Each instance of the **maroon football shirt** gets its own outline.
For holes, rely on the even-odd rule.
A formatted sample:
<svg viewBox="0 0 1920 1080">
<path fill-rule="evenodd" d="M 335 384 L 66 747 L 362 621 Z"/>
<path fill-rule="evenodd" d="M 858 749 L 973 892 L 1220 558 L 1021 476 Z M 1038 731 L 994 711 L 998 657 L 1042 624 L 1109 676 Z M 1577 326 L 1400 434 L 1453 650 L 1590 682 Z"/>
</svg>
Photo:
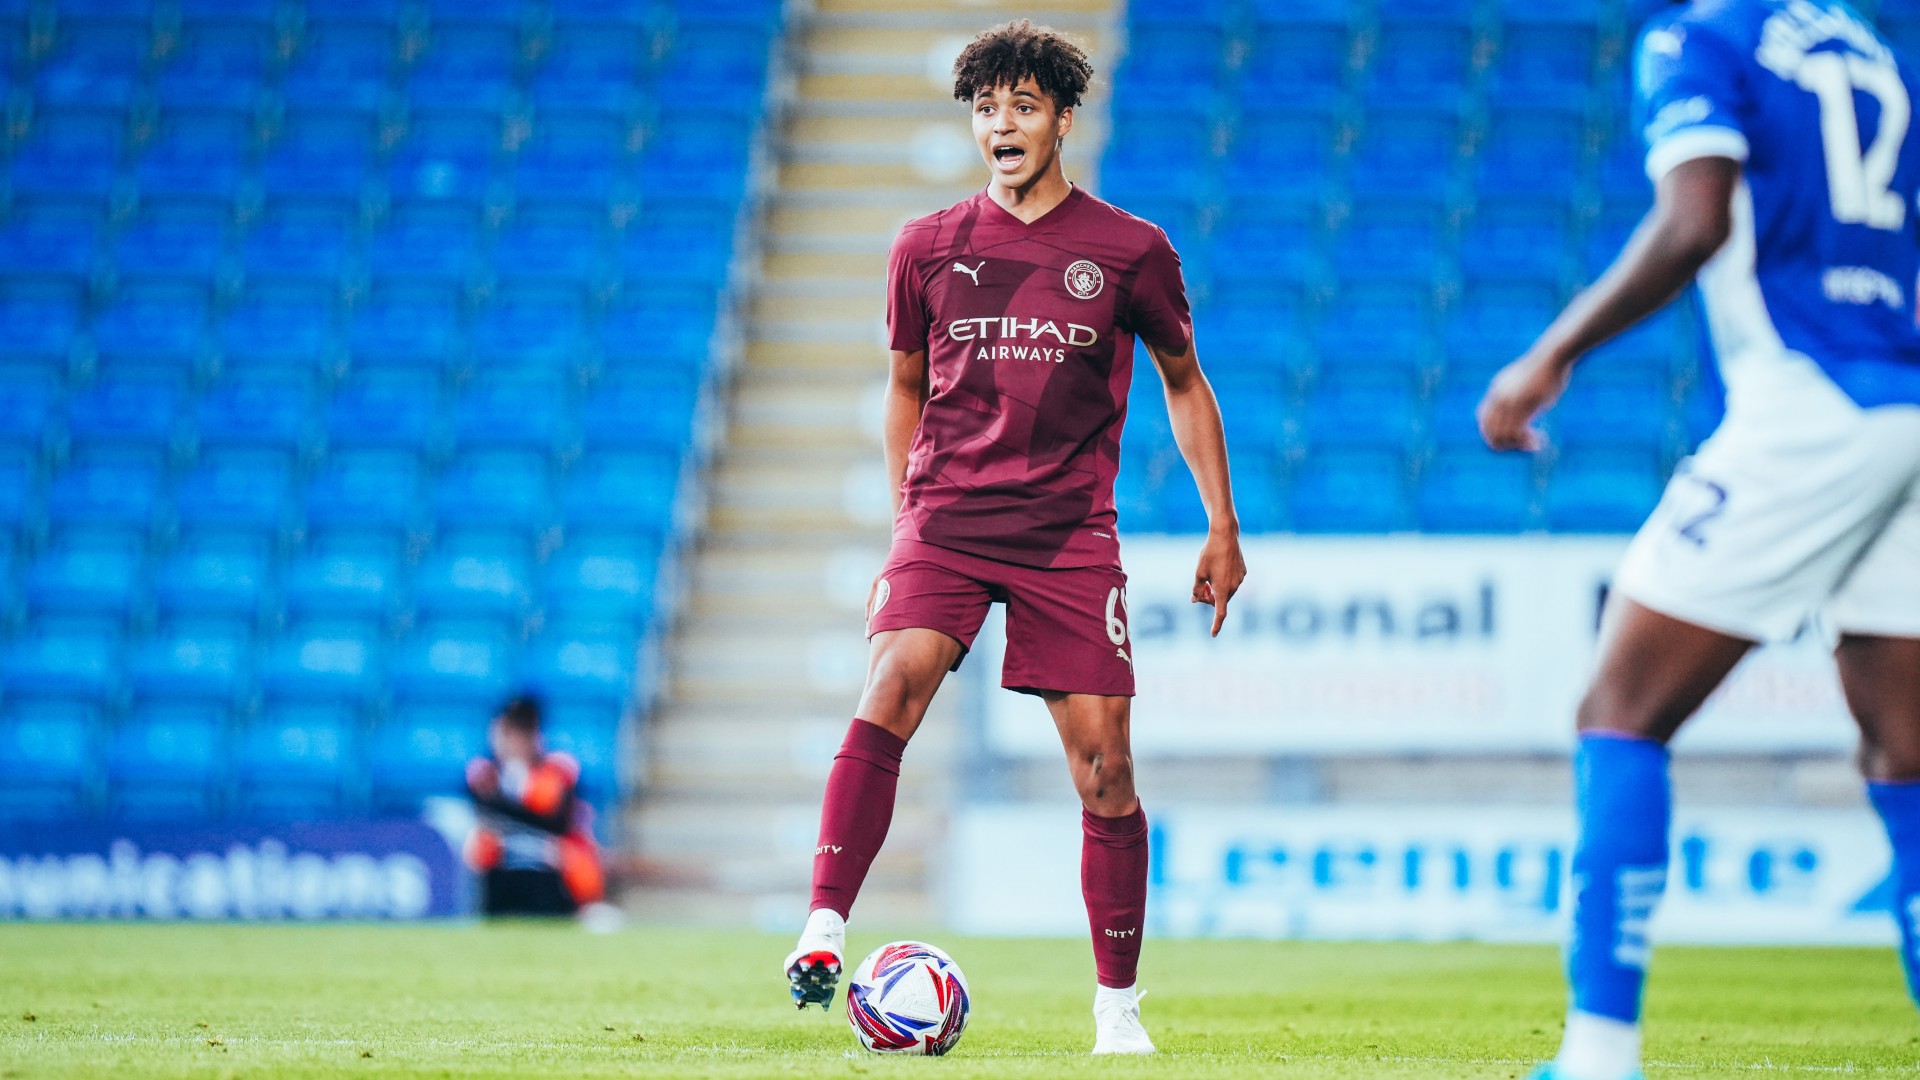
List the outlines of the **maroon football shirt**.
<svg viewBox="0 0 1920 1080">
<path fill-rule="evenodd" d="M 1113 493 L 1137 336 L 1162 352 L 1183 353 L 1191 340 L 1190 316 L 1178 257 L 1162 230 L 1076 188 L 1060 204 L 1032 224 L 1020 221 L 982 192 L 948 209 L 907 223 L 890 252 L 888 320 L 891 349 L 928 352 L 931 392 L 910 450 L 895 536 L 1039 568 L 1119 564 Z"/>
</svg>

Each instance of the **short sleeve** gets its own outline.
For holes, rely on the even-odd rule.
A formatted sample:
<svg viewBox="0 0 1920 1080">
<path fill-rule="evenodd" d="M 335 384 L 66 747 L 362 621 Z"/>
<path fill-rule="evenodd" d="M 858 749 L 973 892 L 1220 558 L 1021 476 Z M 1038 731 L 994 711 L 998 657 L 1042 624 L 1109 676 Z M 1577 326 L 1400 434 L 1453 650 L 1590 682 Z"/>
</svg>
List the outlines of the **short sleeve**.
<svg viewBox="0 0 1920 1080">
<path fill-rule="evenodd" d="M 887 325 L 890 350 L 902 352 L 914 352 L 926 349 L 928 344 L 929 315 L 916 257 L 925 231 L 910 225 L 897 236 L 889 252 L 887 276 L 888 284 Z"/>
<path fill-rule="evenodd" d="M 1746 65 L 1734 44 L 1712 27 L 1696 23 L 1656 25 L 1642 36 L 1636 52 L 1636 115 L 1648 148 L 1645 171 L 1656 182 L 1682 162 L 1704 157 L 1722 157 L 1744 162 L 1750 153 L 1746 129 L 1749 107 Z"/>
<path fill-rule="evenodd" d="M 1162 230 L 1155 227 L 1151 244 L 1138 267 L 1132 292 L 1128 320 L 1133 331 L 1142 341 L 1161 351 L 1176 354 L 1185 353 L 1192 340 L 1191 315 L 1179 256 Z"/>
</svg>

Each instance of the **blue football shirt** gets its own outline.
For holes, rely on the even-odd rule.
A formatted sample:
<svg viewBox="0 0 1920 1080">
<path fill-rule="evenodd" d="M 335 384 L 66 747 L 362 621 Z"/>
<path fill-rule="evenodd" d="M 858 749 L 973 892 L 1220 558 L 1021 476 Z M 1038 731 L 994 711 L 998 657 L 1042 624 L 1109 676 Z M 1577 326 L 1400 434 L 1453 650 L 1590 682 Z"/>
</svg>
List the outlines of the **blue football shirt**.
<svg viewBox="0 0 1920 1080">
<path fill-rule="evenodd" d="M 1730 391 L 1767 382 L 1747 375 L 1804 354 L 1859 405 L 1920 404 L 1920 329 L 1916 329 L 1914 291 L 1920 275 L 1920 141 L 1911 131 L 1913 92 L 1910 74 L 1868 22 L 1838 0 L 1698 0 L 1650 22 L 1638 41 L 1635 72 L 1639 120 L 1648 145 L 1647 171 L 1656 181 L 1677 165 L 1699 157 L 1724 157 L 1743 162 L 1743 182 L 1735 197 L 1733 235 L 1697 278 L 1710 337 Z"/>
</svg>

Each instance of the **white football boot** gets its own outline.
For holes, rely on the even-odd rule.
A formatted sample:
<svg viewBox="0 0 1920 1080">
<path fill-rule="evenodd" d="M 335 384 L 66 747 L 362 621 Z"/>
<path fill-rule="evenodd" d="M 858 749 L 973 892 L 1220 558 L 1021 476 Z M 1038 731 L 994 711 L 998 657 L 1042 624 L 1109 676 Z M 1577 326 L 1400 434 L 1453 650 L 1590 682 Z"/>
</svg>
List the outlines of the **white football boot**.
<svg viewBox="0 0 1920 1080">
<path fill-rule="evenodd" d="M 1097 989 L 1093 1009 L 1096 1025 L 1096 1040 L 1092 1054 L 1152 1054 L 1157 1050 L 1140 1022 L 1139 999 L 1145 996 L 1133 987 L 1121 989 L 1102 987 Z"/>
<path fill-rule="evenodd" d="M 804 1009 L 810 1004 L 818 1004 L 824 1012 L 829 1006 L 843 968 L 846 928 L 844 918 L 829 909 L 817 909 L 811 913 L 794 950 L 784 962 L 784 971 L 789 981 L 792 998 L 797 1009 Z"/>
</svg>

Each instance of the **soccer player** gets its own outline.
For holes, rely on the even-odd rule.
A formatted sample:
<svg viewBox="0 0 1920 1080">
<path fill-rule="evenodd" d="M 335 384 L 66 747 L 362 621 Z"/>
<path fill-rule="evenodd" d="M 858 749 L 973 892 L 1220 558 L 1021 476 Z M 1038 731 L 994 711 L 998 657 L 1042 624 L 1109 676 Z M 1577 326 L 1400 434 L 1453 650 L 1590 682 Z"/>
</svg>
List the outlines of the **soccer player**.
<svg viewBox="0 0 1920 1080">
<path fill-rule="evenodd" d="M 1161 374 L 1177 443 L 1195 477 L 1210 523 L 1191 587 L 1193 601 L 1212 605 L 1215 634 L 1244 575 L 1219 406 L 1197 364 L 1179 260 L 1163 231 L 1092 196 L 1065 179 L 1060 152 L 1092 72 L 1083 50 L 1061 35 L 1023 20 L 987 30 L 965 47 L 954 64 L 954 95 L 971 106 L 973 134 L 990 176 L 984 192 L 904 226 L 890 252 L 888 310 L 892 371 L 885 407 L 885 457 L 896 509 L 893 545 L 868 602 L 870 665 L 863 697 L 828 778 L 813 872 L 812 913 L 785 968 L 797 1006 L 829 1003 L 844 959 L 845 920 L 888 829 L 902 754 L 945 675 L 961 664 L 992 602 L 1007 605 L 1005 687 L 1041 697 L 1056 724 L 1084 810 L 1081 877 L 1097 965 L 1095 1053 L 1149 1053 L 1154 1046 L 1141 1026 L 1134 986 L 1147 889 L 1148 827 L 1134 788 L 1128 731 L 1134 675 L 1113 495 L 1136 338 L 1144 342 Z"/>
<path fill-rule="evenodd" d="M 1478 412 L 1484 439 L 1498 450 L 1538 450 L 1534 418 L 1558 398 L 1578 357 L 1697 283 L 1729 403 L 1723 425 L 1681 469 L 1622 560 L 1606 617 L 1599 665 L 1579 709 L 1576 781 L 1581 830 L 1574 860 L 1574 921 L 1567 961 L 1572 1006 L 1559 1055 L 1536 1075 L 1549 1080 L 1622 1080 L 1640 1075 L 1640 997 L 1649 955 L 1648 923 L 1666 882 L 1670 809 L 1667 742 L 1756 643 L 1789 635 L 1817 613 L 1837 632 L 1836 658 L 1849 705 L 1860 726 L 1868 795 L 1892 842 L 1898 918 L 1909 988 L 1920 985 L 1920 496 L 1920 346 L 1913 295 L 1920 264 L 1916 222 L 1920 151 L 1909 136 L 1913 82 L 1881 38 L 1840 0 L 1700 0 L 1651 22 L 1637 46 L 1637 88 L 1656 205 L 1610 269 L 1563 312 L 1524 356 L 1496 375 Z"/>
</svg>

